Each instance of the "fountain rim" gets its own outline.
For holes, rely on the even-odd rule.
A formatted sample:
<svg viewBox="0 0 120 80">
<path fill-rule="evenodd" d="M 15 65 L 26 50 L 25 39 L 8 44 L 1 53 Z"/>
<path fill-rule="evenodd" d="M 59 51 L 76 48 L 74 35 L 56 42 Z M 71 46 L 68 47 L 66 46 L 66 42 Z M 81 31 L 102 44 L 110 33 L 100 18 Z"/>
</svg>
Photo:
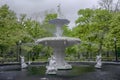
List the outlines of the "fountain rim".
<svg viewBox="0 0 120 80">
<path fill-rule="evenodd" d="M 37 43 L 44 41 L 53 41 L 51 40 L 57 41 L 62 40 L 73 41 L 77 41 L 81 42 L 82 41 L 78 38 L 68 37 L 44 37 L 46 38 L 41 38 L 35 41 Z"/>
<path fill-rule="evenodd" d="M 65 24 L 69 24 L 70 22 L 70 21 L 66 19 L 56 18 L 57 19 L 53 19 L 48 22 L 51 24 L 62 24 L 60 23 Z"/>
</svg>

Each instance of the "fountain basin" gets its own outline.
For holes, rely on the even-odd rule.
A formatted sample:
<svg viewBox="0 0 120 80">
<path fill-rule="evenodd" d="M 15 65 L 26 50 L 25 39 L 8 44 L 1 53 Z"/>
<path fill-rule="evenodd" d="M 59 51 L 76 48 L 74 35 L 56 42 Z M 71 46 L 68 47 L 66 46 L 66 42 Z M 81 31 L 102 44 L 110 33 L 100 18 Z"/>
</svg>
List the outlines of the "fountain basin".
<svg viewBox="0 0 120 80">
<path fill-rule="evenodd" d="M 78 38 L 64 37 L 48 37 L 40 39 L 39 38 L 36 42 L 37 44 L 41 44 L 45 46 L 51 46 L 49 47 L 60 46 L 66 46 L 64 47 L 71 46 L 77 44 L 81 43 L 80 42 L 80 39 Z"/>
<path fill-rule="evenodd" d="M 68 70 L 57 70 L 56 74 L 55 75 L 55 76 L 60 77 L 76 77 L 81 75 L 82 74 L 91 72 L 95 72 L 95 68 L 93 66 L 87 65 L 79 65 L 81 66 L 77 65 L 73 65 L 73 68 Z M 38 67 L 34 66 L 32 66 L 27 69 L 29 75 L 46 75 L 45 71 L 46 73 L 46 69 L 45 66 L 36 66 Z M 52 73 L 51 75 L 53 75 Z M 41 72 L 40 73 L 40 71 L 41 71 Z"/>
<path fill-rule="evenodd" d="M 80 39 L 76 38 L 66 37 L 48 37 L 46 38 L 39 39 L 35 42 L 38 44 L 41 44 L 45 46 L 49 46 L 53 48 L 53 55 L 56 59 L 56 63 L 58 63 L 56 65 L 57 69 L 70 69 L 73 67 L 67 63 L 64 58 L 65 58 L 65 51 L 66 47 L 71 46 L 77 44 L 81 43 L 80 42 Z"/>
<path fill-rule="evenodd" d="M 94 64 L 90 62 L 74 62 L 70 64 L 74 65 L 72 70 L 58 70 L 57 74 L 55 75 L 47 75 L 45 74 L 46 70 L 45 66 L 46 64 L 43 65 L 43 63 L 39 64 L 31 64 L 27 69 L 23 70 L 15 70 L 11 69 L 6 71 L 1 71 L 0 74 L 0 80 L 120 80 L 120 64 L 117 62 L 111 62 L 103 63 L 103 68 L 101 69 L 95 69 Z M 8 65 L 8 66 L 14 66 L 16 68 L 15 66 L 17 65 Z M 17 69 L 21 69 L 19 64 L 18 66 L 20 67 Z M 5 66 L 1 66 L 5 68 L 6 66 L 4 65 Z M 7 67 L 9 68 L 11 67 Z"/>
</svg>

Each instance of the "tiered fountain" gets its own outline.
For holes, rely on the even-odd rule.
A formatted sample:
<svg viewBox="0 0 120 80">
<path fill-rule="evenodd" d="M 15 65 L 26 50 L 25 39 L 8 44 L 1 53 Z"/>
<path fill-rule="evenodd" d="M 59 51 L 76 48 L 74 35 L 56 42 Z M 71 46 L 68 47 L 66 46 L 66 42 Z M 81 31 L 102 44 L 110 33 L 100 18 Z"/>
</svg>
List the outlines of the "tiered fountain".
<svg viewBox="0 0 120 80">
<path fill-rule="evenodd" d="M 65 25 L 66 25 L 70 22 L 68 21 L 70 20 L 59 18 L 51 20 L 50 19 L 49 23 L 52 24 L 56 25 L 56 28 L 55 37 L 48 37 L 40 39 L 37 40 L 36 43 L 41 44 L 45 45 L 43 46 L 48 46 L 52 47 L 54 52 L 53 51 L 53 55 L 55 58 L 56 64 L 56 68 L 59 69 L 70 69 L 73 67 L 71 65 L 66 62 L 64 58 L 65 58 L 65 51 L 66 47 L 71 46 L 77 44 L 81 43 L 80 42 L 80 39 L 76 38 L 66 37 L 62 37 L 62 32 L 63 32 L 61 28 Z M 51 65 L 50 67 L 48 64 L 47 69 L 49 68 L 50 70 Z M 53 74 L 50 72 L 49 74 L 49 70 L 47 70 L 49 75 L 50 74 Z M 58 12 L 60 12 L 60 6 L 58 9 Z M 55 73 L 54 71 L 53 73 Z"/>
</svg>

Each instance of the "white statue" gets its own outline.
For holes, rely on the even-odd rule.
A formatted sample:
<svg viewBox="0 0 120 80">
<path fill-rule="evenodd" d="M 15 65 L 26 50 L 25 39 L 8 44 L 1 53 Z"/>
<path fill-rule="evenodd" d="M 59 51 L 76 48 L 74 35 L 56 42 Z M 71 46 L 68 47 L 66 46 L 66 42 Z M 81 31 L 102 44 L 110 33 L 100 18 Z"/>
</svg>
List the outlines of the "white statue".
<svg viewBox="0 0 120 80">
<path fill-rule="evenodd" d="M 56 74 L 57 70 L 56 64 L 56 60 L 54 56 L 51 56 L 51 58 L 49 58 L 49 62 L 48 66 L 46 66 L 47 69 L 46 74 Z"/>
<path fill-rule="evenodd" d="M 28 65 L 31 65 L 32 62 L 30 61 L 28 61 Z"/>
<path fill-rule="evenodd" d="M 27 68 L 27 64 L 25 62 L 24 56 L 20 56 L 21 60 L 21 66 L 22 70 L 23 68 Z"/>
<path fill-rule="evenodd" d="M 97 55 L 96 58 L 97 65 L 96 63 L 95 68 L 101 68 L 102 64 L 101 59 L 101 55 Z"/>
</svg>

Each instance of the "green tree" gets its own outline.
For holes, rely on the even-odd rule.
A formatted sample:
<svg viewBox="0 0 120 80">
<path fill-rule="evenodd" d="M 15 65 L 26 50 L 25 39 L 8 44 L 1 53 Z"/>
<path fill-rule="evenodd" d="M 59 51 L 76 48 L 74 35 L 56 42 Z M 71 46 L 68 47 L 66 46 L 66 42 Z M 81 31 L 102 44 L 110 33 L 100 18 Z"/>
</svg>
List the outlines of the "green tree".
<svg viewBox="0 0 120 80">
<path fill-rule="evenodd" d="M 16 45 L 16 41 L 17 42 L 25 36 L 23 35 L 27 33 L 22 29 L 22 28 L 19 23 L 18 24 L 17 18 L 14 12 L 8 9 L 10 8 L 6 5 L 4 5 L 0 7 L 0 35 L 1 33 L 0 38 L 0 47 L 2 48 L 0 48 L 3 53 L 3 51 L 7 51 L 7 49 L 8 49 L 12 46 Z"/>
<path fill-rule="evenodd" d="M 110 21 L 112 17 L 112 15 L 109 11 L 100 9 L 94 9 L 96 10 L 90 9 L 82 9 L 78 11 L 79 18 L 76 21 L 77 26 L 72 30 L 73 36 L 80 38 L 82 41 L 82 43 L 87 44 L 83 46 L 87 46 L 83 49 L 86 50 L 87 48 L 87 54 L 91 54 L 91 52 L 96 52 L 94 48 L 93 47 L 95 46 L 99 48 L 97 49 L 99 54 L 101 54 L 104 48 L 104 43 L 105 45 L 104 40 L 106 39 L 106 35 L 108 34 L 110 26 Z"/>
<path fill-rule="evenodd" d="M 120 19 L 120 12 L 117 12 L 116 14 L 115 12 L 111 20 L 111 24 L 109 34 L 109 39 L 113 42 L 115 41 L 113 41 L 115 37 L 117 40 L 117 46 L 120 47 L 120 35 L 119 37 L 120 33 L 119 31 L 120 29 L 120 21 L 119 23 Z"/>
<path fill-rule="evenodd" d="M 54 36 L 56 26 L 55 28 L 55 25 L 50 24 L 49 21 L 53 19 L 57 18 L 57 14 L 55 13 L 51 13 L 53 14 L 48 14 L 46 15 L 44 20 L 42 24 L 42 27 L 46 30 L 48 31 L 51 36 Z"/>
<path fill-rule="evenodd" d="M 70 30 L 69 27 L 65 25 L 63 28 L 63 36 L 73 37 L 71 36 L 73 36 L 71 28 Z"/>
</svg>

